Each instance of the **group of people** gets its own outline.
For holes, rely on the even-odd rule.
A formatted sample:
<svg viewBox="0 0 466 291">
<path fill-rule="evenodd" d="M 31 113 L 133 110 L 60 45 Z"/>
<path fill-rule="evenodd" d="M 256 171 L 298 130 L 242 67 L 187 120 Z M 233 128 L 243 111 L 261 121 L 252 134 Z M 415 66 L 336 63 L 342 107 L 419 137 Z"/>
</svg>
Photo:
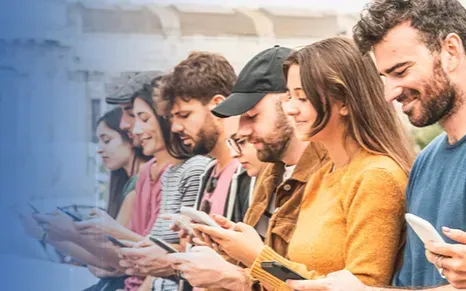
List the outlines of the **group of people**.
<svg viewBox="0 0 466 291">
<path fill-rule="evenodd" d="M 101 281 L 86 290 L 189 290 L 193 288 L 239 290 L 382 290 L 387 286 L 397 289 L 450 290 L 466 288 L 466 234 L 460 229 L 466 229 L 466 84 L 466 10 L 457 0 L 374 0 L 367 5 L 354 29 L 354 40 L 341 37 L 328 38 L 295 50 L 278 45 L 260 52 L 249 61 L 237 77 L 231 64 L 221 55 L 207 52 L 194 52 L 161 77 L 152 71 L 139 74 L 105 101 L 118 106 L 104 115 L 97 123 L 98 151 L 111 174 L 107 211 L 96 209 L 87 220 L 76 222 L 65 215 L 34 214 L 35 237 L 84 263 Z M 439 122 L 445 131 L 415 158 L 414 147 L 393 105 L 394 101 L 399 102 L 412 125 L 423 127 Z M 406 212 L 422 217 L 443 233 L 446 243 L 422 242 L 403 220 Z M 179 214 L 182 207 L 191 207 L 209 214 L 219 226 L 189 222 L 192 231 L 183 224 Z M 263 268 L 265 262 L 274 261 L 308 279 L 283 281 Z M 169 254 L 148 238 L 156 238 L 171 244 L 178 252 Z M 114 246 L 105 236 L 111 236 L 123 242 L 125 247 Z"/>
</svg>

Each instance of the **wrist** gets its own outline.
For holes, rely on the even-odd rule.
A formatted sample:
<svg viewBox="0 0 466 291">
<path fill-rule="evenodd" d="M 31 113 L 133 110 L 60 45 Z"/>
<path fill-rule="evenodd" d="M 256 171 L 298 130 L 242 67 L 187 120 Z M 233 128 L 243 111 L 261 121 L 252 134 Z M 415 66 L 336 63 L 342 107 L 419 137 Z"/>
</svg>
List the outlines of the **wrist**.
<svg viewBox="0 0 466 291">
<path fill-rule="evenodd" d="M 247 290 L 251 290 L 252 285 L 253 283 L 250 276 L 246 270 L 240 267 L 235 266 L 233 270 L 223 273 L 226 274 L 225 282 L 225 286 L 221 286 L 224 288 L 230 290 L 236 290 L 240 291 Z"/>
</svg>

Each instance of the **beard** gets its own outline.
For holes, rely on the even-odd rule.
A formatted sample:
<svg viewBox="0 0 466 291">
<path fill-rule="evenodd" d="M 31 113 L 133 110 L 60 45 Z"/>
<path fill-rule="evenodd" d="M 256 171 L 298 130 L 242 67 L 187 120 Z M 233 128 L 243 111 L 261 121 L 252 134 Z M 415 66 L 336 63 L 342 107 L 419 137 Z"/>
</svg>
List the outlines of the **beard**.
<svg viewBox="0 0 466 291">
<path fill-rule="evenodd" d="M 195 144 L 192 149 L 192 153 L 196 155 L 207 155 L 211 153 L 217 143 L 219 138 L 220 132 L 213 119 L 210 112 L 209 112 L 205 119 L 204 126 L 199 130 Z"/>
<path fill-rule="evenodd" d="M 285 153 L 289 146 L 291 139 L 294 134 L 294 130 L 284 112 L 279 102 L 276 105 L 276 113 L 277 117 L 273 131 L 265 138 L 260 138 L 252 136 L 249 141 L 262 143 L 263 148 L 257 150 L 257 156 L 260 161 L 269 163 L 281 161 Z"/>
<path fill-rule="evenodd" d="M 434 124 L 439 121 L 448 119 L 455 111 L 458 106 L 458 90 L 451 83 L 447 75 L 442 69 L 440 60 L 435 60 L 434 64 L 432 77 L 425 83 L 423 97 L 419 91 L 410 89 L 404 90 L 398 99 L 401 103 L 404 100 L 419 100 L 421 107 L 417 113 L 414 108 L 407 112 L 410 123 L 417 127 L 423 127 Z"/>
</svg>

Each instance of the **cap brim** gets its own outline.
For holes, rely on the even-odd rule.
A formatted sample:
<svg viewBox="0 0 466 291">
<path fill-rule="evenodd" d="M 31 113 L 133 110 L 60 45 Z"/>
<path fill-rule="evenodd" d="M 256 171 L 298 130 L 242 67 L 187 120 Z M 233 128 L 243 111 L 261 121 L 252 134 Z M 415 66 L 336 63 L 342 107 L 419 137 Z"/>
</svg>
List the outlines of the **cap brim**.
<svg viewBox="0 0 466 291">
<path fill-rule="evenodd" d="M 232 94 L 222 102 L 218 105 L 211 111 L 214 115 L 218 117 L 223 118 L 240 115 L 252 109 L 264 96 L 269 93 L 263 92 L 259 92 L 257 93 L 234 93 Z"/>
<path fill-rule="evenodd" d="M 118 105 L 122 104 L 129 103 L 132 101 L 132 96 L 124 96 L 120 97 L 106 97 L 105 100 L 106 103 L 112 105 Z"/>
</svg>

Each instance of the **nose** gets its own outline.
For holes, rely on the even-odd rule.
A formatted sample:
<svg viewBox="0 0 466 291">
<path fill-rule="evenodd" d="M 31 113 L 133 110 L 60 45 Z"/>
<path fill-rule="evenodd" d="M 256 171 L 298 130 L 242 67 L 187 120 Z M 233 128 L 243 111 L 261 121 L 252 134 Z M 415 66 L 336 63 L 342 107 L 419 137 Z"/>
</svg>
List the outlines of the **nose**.
<svg viewBox="0 0 466 291">
<path fill-rule="evenodd" d="M 96 148 L 96 150 L 97 154 L 102 155 L 104 150 L 103 149 L 103 148 L 99 143 Z"/>
<path fill-rule="evenodd" d="M 122 117 L 120 121 L 120 122 L 119 126 L 122 131 L 129 131 L 131 128 L 131 123 L 124 117 Z"/>
<path fill-rule="evenodd" d="M 140 122 L 138 121 L 136 121 L 133 128 L 132 133 L 135 135 L 141 135 L 144 131 L 142 127 Z"/>
<path fill-rule="evenodd" d="M 300 107 L 296 105 L 296 101 L 293 99 L 292 99 L 287 102 L 282 103 L 282 107 L 286 115 L 290 116 L 294 116 L 299 115 L 300 111 L 299 108 Z"/>
<path fill-rule="evenodd" d="M 392 102 L 396 100 L 402 93 L 403 92 L 403 88 L 396 81 L 391 78 L 386 78 L 385 81 L 384 88 L 384 92 L 385 98 L 387 102 Z"/>
<path fill-rule="evenodd" d="M 171 128 L 172 132 L 176 133 L 180 133 L 183 132 L 184 128 L 179 124 L 175 122 L 174 123 L 173 121 L 172 126 Z"/>
</svg>

